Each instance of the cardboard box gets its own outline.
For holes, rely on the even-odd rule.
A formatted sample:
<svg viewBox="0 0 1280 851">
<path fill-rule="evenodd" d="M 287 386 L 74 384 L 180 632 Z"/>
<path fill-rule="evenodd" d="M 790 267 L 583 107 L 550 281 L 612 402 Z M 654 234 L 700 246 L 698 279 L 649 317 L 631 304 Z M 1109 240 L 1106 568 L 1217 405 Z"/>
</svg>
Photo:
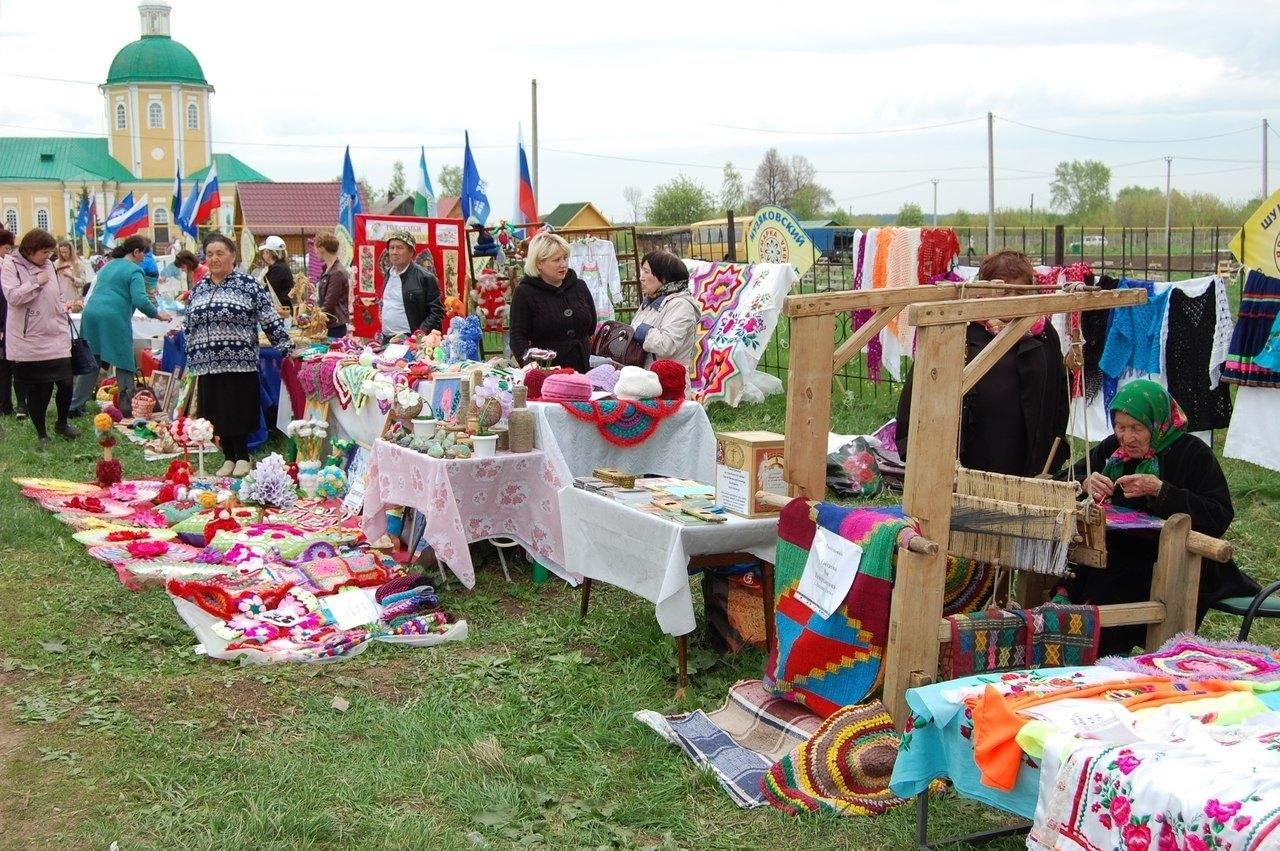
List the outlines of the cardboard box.
<svg viewBox="0 0 1280 851">
<path fill-rule="evenodd" d="M 783 456 L 784 436 L 778 433 L 763 431 L 716 433 L 716 501 L 730 512 L 749 518 L 776 514 L 780 509 L 761 503 L 756 496 L 756 491 L 762 490 L 786 496 L 787 488 L 783 476 Z"/>
</svg>

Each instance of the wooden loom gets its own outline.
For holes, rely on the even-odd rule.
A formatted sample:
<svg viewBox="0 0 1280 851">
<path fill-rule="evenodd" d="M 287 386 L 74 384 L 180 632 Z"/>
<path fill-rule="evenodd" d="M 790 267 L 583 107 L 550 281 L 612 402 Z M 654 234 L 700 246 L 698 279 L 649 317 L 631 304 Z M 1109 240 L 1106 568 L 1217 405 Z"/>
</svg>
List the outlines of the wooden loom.
<svg viewBox="0 0 1280 851">
<path fill-rule="evenodd" d="M 832 375 L 906 308 L 909 323 L 918 328 L 910 431 L 915 437 L 906 473 L 903 504 L 905 513 L 919 521 L 923 542 L 899 550 L 884 665 L 884 703 L 900 728 L 908 719 L 905 690 L 934 681 L 938 669 L 939 645 L 949 639 L 949 628 L 942 616 L 947 550 L 931 542 L 963 543 L 964 532 L 953 533 L 954 482 L 962 398 L 967 391 L 1045 315 L 1144 304 L 1147 293 L 1140 289 L 1005 296 L 976 299 L 965 298 L 965 289 L 1004 286 L 983 282 L 967 285 L 913 286 L 867 291 L 788 296 L 784 309 L 792 324 L 783 473 L 791 495 L 822 501 L 826 490 L 825 449 L 830 420 Z M 1231 555 L 1230 543 L 1192 532 L 1188 515 L 1175 515 L 1163 523 L 1149 601 L 1098 607 L 1103 626 L 1147 623 L 1146 647 L 1153 649 L 1178 632 L 1194 629 L 1201 557 L 1225 560 Z M 1009 320 L 991 342 L 966 364 L 966 323 L 998 318 Z M 877 313 L 838 348 L 835 344 L 835 314 L 870 309 Z M 1007 517 L 1016 517 L 1020 509 L 1014 500 L 997 500 Z M 988 501 L 996 498 L 972 492 L 969 496 Z"/>
</svg>

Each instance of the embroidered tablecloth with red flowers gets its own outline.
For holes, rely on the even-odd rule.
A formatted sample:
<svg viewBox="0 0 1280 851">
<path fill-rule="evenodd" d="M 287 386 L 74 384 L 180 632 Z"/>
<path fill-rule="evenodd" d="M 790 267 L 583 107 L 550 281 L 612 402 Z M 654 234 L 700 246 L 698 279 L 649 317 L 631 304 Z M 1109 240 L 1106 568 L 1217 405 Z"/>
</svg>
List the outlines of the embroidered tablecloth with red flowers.
<svg viewBox="0 0 1280 851">
<path fill-rule="evenodd" d="M 1141 732 L 1142 739 L 1126 743 L 1074 740 L 1070 753 L 1058 763 L 1054 737 L 1046 743 L 1045 769 L 1035 821 L 1027 845 L 1035 851 L 1093 851 L 1097 849 L 1186 849 L 1190 851 L 1245 851 L 1280 847 L 1280 728 L 1259 718 L 1255 724 L 1217 727 L 1170 715 L 1152 719 Z"/>
<path fill-rule="evenodd" d="M 425 519 L 425 540 L 432 546 L 438 559 L 447 565 L 466 587 L 474 587 L 474 568 L 467 544 L 491 538 L 512 538 L 521 544 L 549 570 L 567 578 L 563 568 L 563 544 L 557 491 L 565 484 L 545 454 L 540 451 L 518 454 L 503 453 L 491 458 L 438 459 L 379 440 L 374 448 L 364 506 L 363 528 L 370 541 L 385 535 L 387 508 L 404 505 L 418 510 Z"/>
</svg>

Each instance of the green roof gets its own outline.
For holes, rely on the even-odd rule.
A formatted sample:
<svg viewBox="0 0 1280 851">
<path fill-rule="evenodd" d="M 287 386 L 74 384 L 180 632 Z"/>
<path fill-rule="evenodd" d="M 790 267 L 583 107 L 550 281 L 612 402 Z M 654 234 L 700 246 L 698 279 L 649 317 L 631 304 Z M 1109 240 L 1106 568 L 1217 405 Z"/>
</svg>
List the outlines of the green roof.
<svg viewBox="0 0 1280 851">
<path fill-rule="evenodd" d="M 157 35 L 148 35 L 123 47 L 114 57 L 105 84 L 161 82 L 208 86 L 201 67 L 195 56 L 187 47 L 167 36 Z"/>
<path fill-rule="evenodd" d="M 133 182 L 132 174 L 109 154 L 106 138 L 8 137 L 0 140 L 0 181 L 12 182 L 25 180 L 98 181 Z"/>
<path fill-rule="evenodd" d="M 214 154 L 214 161 L 217 167 L 218 177 L 220 183 L 232 184 L 254 182 L 272 182 L 269 178 L 244 163 L 234 156 L 226 154 Z M 210 170 L 206 167 L 188 176 L 188 179 L 195 179 L 202 180 Z"/>
<path fill-rule="evenodd" d="M 560 204 L 550 212 L 541 217 L 543 222 L 557 228 L 563 227 L 582 209 L 587 206 L 587 202 L 570 202 Z"/>
</svg>

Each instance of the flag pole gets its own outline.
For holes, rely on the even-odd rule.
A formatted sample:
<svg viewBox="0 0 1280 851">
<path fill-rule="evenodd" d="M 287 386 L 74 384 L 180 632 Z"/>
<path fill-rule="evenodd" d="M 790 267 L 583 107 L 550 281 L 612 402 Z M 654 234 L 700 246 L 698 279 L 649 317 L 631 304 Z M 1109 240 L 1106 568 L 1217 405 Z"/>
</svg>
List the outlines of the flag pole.
<svg viewBox="0 0 1280 851">
<path fill-rule="evenodd" d="M 532 114 L 532 124 L 531 128 L 532 142 L 531 182 L 535 199 L 539 197 L 539 174 L 538 113 L 537 82 L 535 77 L 531 82 Z"/>
</svg>

